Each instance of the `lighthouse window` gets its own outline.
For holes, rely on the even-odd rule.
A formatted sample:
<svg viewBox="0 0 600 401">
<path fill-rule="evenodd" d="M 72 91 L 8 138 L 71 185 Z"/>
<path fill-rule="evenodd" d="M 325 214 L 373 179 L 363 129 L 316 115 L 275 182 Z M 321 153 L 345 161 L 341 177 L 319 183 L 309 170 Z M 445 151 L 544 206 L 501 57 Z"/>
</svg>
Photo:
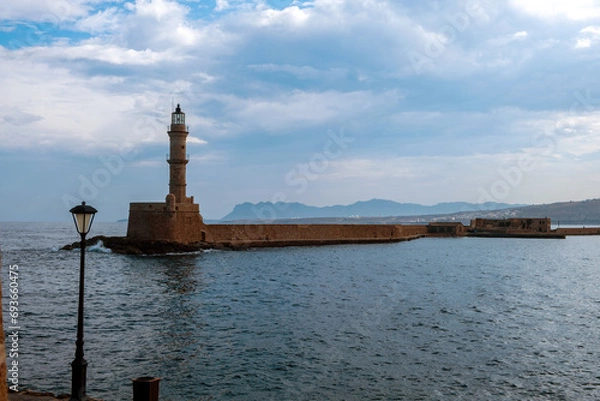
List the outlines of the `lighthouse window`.
<svg viewBox="0 0 600 401">
<path fill-rule="evenodd" d="M 185 124 L 185 114 L 181 113 L 174 113 L 172 116 L 172 123 L 175 124 Z"/>
</svg>

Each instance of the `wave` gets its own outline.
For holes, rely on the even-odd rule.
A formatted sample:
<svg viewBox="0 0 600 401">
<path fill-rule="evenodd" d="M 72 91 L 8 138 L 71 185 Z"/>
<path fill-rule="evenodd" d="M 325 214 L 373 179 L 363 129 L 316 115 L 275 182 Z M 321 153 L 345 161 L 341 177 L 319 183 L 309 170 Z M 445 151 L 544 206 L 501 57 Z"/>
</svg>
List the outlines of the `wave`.
<svg viewBox="0 0 600 401">
<path fill-rule="evenodd" d="M 90 252 L 109 253 L 112 253 L 112 250 L 104 246 L 104 245 L 101 239 L 97 243 L 91 246 L 87 247 L 87 250 Z"/>
</svg>

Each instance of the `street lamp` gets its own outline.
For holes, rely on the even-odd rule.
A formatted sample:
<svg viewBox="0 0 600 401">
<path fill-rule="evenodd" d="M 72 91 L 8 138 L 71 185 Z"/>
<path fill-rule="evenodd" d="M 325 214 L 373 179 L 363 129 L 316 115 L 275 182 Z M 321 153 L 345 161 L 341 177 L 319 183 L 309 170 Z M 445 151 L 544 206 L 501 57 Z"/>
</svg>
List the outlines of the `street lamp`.
<svg viewBox="0 0 600 401">
<path fill-rule="evenodd" d="M 71 364 L 72 368 L 72 388 L 70 401 L 84 401 L 88 399 L 86 395 L 86 377 L 87 363 L 84 358 L 83 343 L 83 322 L 84 300 L 84 273 L 85 251 L 85 236 L 89 233 L 97 209 L 83 203 L 75 207 L 70 210 L 77 230 L 81 237 L 80 250 L 80 268 L 79 291 L 77 334 L 75 358 Z"/>
</svg>

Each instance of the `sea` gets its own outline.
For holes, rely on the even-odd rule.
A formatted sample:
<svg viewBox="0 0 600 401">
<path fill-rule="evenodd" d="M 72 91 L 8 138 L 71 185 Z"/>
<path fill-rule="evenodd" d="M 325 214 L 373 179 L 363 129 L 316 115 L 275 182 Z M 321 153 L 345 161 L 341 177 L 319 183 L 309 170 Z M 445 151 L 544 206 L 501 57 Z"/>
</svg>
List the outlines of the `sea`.
<svg viewBox="0 0 600 401">
<path fill-rule="evenodd" d="M 132 378 L 158 377 L 161 401 L 240 400 L 496 400 L 599 400 L 600 392 L 600 236 L 543 239 L 429 238 L 397 243 L 219 251 L 153 256 L 118 255 L 99 245 L 86 251 L 84 350 L 88 364 L 87 394 L 108 401 L 132 400 Z M 61 246 L 80 240 L 71 222 L 61 223 L 0 223 L 4 328 L 8 354 L 17 339 L 18 353 L 8 363 L 18 362 L 18 388 L 69 394 L 75 348 L 80 252 L 59 250 Z M 127 223 L 95 223 L 90 235 L 124 235 Z M 17 298 L 16 322 L 8 310 L 15 287 Z"/>
</svg>

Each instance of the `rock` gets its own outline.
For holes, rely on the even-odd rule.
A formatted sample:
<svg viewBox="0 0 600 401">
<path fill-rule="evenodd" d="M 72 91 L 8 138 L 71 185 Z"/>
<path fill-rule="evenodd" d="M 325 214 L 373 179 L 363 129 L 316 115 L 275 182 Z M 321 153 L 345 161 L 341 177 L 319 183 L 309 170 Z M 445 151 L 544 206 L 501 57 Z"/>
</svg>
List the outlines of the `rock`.
<svg viewBox="0 0 600 401">
<path fill-rule="evenodd" d="M 101 242 L 104 247 L 109 249 L 114 253 L 134 255 L 149 255 L 175 253 L 182 253 L 197 252 L 201 250 L 211 248 L 205 243 L 201 243 L 185 244 L 176 242 L 160 240 L 144 241 L 146 240 L 133 240 L 126 237 L 110 237 L 99 235 L 86 240 L 86 247 L 94 246 Z M 71 250 L 80 248 L 80 241 L 62 246 L 61 250 Z"/>
</svg>

